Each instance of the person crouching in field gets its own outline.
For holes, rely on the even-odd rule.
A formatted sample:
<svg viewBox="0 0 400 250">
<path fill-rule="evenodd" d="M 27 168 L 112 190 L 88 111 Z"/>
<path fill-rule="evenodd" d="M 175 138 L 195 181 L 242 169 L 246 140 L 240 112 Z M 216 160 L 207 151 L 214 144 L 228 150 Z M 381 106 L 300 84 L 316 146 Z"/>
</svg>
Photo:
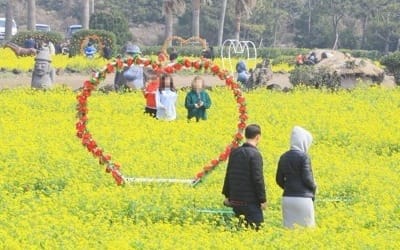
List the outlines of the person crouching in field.
<svg viewBox="0 0 400 250">
<path fill-rule="evenodd" d="M 206 121 L 207 117 L 206 110 L 210 108 L 211 104 L 211 100 L 208 94 L 204 88 L 204 80 L 201 76 L 196 76 L 193 80 L 191 84 L 191 91 L 187 93 L 185 100 L 185 107 L 187 110 L 187 118 L 189 122 L 191 118 L 195 117 L 197 123 L 201 119 Z"/>
<path fill-rule="evenodd" d="M 295 225 L 307 227 L 311 227 L 315 226 L 314 209 L 313 201 L 315 196 L 316 186 L 313 175 L 310 158 L 307 153 L 312 143 L 312 135 L 302 127 L 296 126 L 293 129 L 291 134 L 290 149 L 281 156 L 279 160 L 276 175 L 276 182 L 283 190 L 282 205 L 283 223 L 285 228 L 294 228 Z"/>
</svg>

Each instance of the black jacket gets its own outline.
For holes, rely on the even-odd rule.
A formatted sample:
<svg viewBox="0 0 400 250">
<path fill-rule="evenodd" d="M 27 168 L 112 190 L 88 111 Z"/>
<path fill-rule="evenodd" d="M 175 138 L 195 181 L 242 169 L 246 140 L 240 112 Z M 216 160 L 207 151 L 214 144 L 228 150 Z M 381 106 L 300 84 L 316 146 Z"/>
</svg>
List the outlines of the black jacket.
<svg viewBox="0 0 400 250">
<path fill-rule="evenodd" d="M 296 197 L 307 197 L 314 198 L 315 194 L 316 186 L 313 176 L 310 159 L 308 155 L 303 152 L 299 150 L 289 150 L 281 156 L 278 165 L 276 176 L 276 181 L 279 186 L 284 189 L 283 196 Z"/>
<path fill-rule="evenodd" d="M 266 196 L 263 172 L 263 162 L 261 154 L 256 147 L 248 143 L 244 143 L 242 146 L 232 150 L 229 159 L 225 178 L 222 193 L 227 198 L 232 201 L 247 202 L 245 203 L 260 204 L 266 202 Z"/>
</svg>

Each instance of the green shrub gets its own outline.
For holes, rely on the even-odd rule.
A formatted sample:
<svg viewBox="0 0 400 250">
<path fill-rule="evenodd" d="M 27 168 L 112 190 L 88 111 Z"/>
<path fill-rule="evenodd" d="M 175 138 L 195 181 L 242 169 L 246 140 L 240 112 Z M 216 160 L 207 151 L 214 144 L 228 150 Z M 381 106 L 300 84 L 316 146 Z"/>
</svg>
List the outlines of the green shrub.
<svg viewBox="0 0 400 250">
<path fill-rule="evenodd" d="M 69 50 L 70 56 L 78 55 L 82 53 L 84 47 L 88 41 L 90 39 L 96 43 L 99 49 L 99 53 L 102 54 L 102 49 L 106 44 L 110 46 L 113 55 L 117 49 L 116 40 L 114 33 L 104 30 L 95 30 L 89 29 L 91 30 L 80 30 L 73 34 L 72 38 L 70 42 L 70 46 Z"/>
<path fill-rule="evenodd" d="M 25 41 L 26 40 L 31 37 L 36 41 L 40 41 L 44 42 L 46 41 L 50 41 L 54 44 L 56 44 L 60 43 L 63 39 L 62 35 L 60 33 L 51 31 L 50 32 L 34 31 L 21 31 L 16 34 L 16 35 L 12 37 L 11 42 L 15 43 L 21 46 L 23 46 Z"/>
<path fill-rule="evenodd" d="M 334 90 L 338 89 L 341 81 L 340 76 L 336 74 L 336 72 L 332 73 L 326 68 L 322 67 L 320 68 L 316 68 L 312 66 L 298 66 L 293 69 L 290 73 L 289 79 L 293 86 L 302 85 L 309 86 L 317 88 L 325 87 Z"/>
<path fill-rule="evenodd" d="M 132 35 L 129 30 L 129 26 L 126 18 L 121 15 L 122 14 L 116 13 L 107 13 L 102 12 L 96 13 L 91 15 L 89 25 L 90 29 L 99 30 L 105 30 L 114 33 L 116 40 L 116 44 L 120 47 L 125 46 L 126 42 L 132 40 Z"/>
<path fill-rule="evenodd" d="M 389 73 L 393 74 L 394 78 L 396 84 L 400 86 L 400 51 L 399 51 L 392 53 L 381 58 L 380 63 L 386 67 L 386 68 Z"/>
</svg>

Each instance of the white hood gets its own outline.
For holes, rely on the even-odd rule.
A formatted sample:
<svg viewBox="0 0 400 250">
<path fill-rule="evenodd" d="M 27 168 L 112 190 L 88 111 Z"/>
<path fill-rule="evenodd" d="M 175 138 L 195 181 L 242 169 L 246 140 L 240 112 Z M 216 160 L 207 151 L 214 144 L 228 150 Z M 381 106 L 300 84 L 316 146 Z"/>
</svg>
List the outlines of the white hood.
<svg viewBox="0 0 400 250">
<path fill-rule="evenodd" d="M 290 145 L 290 149 L 295 150 L 299 150 L 305 153 L 307 153 L 311 145 L 313 139 L 311 133 L 299 126 L 295 126 L 292 131 Z"/>
</svg>

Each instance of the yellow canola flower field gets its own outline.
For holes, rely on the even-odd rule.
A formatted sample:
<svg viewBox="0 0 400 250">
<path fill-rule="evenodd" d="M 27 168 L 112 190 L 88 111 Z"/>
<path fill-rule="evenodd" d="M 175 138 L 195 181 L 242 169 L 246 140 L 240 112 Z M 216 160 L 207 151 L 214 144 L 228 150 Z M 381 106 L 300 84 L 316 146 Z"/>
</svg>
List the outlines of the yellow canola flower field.
<svg viewBox="0 0 400 250">
<path fill-rule="evenodd" d="M 113 178 L 81 144 L 75 133 L 76 93 L 66 88 L 58 87 L 49 91 L 39 91 L 26 88 L 0 90 L 0 173 L 0 249 L 400 249 L 400 243 L 400 142 L 400 89 L 387 89 L 376 87 L 334 92 L 300 88 L 288 93 L 276 92 L 260 89 L 245 94 L 249 118 L 248 122 L 262 125 L 262 139 L 259 147 L 264 158 L 264 172 L 267 183 L 268 207 L 265 213 L 265 226 L 258 232 L 236 227 L 237 221 L 222 204 L 221 190 L 226 166 L 224 162 L 195 187 L 184 184 L 158 183 L 132 183 L 117 187 Z M 203 166 L 218 155 L 233 139 L 238 121 L 236 103 L 230 91 L 222 86 L 209 91 L 213 102 L 207 121 L 186 122 L 184 104 L 185 91 L 178 91 L 178 120 L 171 122 L 162 122 L 143 115 L 144 99 L 140 92 L 131 92 L 126 94 L 93 92 L 89 101 L 88 128 L 100 146 L 112 156 L 112 160 L 121 164 L 121 170 L 125 176 L 192 179 Z M 287 230 L 282 227 L 280 200 L 282 192 L 275 183 L 276 164 L 281 154 L 289 148 L 289 132 L 294 125 L 300 125 L 311 131 L 315 139 L 310 154 L 318 189 L 315 201 L 317 228 Z"/>
</svg>

